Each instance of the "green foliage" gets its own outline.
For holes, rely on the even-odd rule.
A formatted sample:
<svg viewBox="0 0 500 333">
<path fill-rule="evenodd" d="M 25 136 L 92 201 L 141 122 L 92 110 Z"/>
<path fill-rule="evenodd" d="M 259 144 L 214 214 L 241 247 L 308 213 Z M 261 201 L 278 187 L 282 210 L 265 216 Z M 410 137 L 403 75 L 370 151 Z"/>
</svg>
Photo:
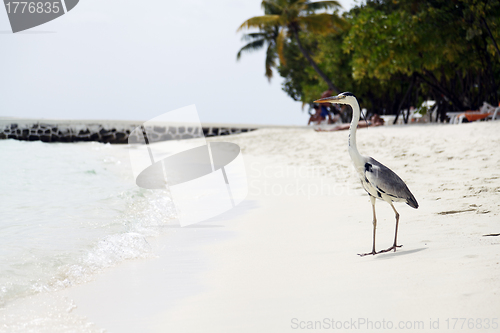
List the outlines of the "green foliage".
<svg viewBox="0 0 500 333">
<path fill-rule="evenodd" d="M 307 11 L 296 9 L 307 4 L 311 9 L 321 5 L 307 1 L 295 0 L 268 0 L 262 2 L 267 11 L 274 10 L 274 18 L 269 17 L 266 21 L 252 18 L 241 26 L 257 25 L 261 29 L 270 22 L 279 22 L 280 31 L 286 31 L 286 36 L 280 43 L 280 61 L 277 72 L 286 79 L 282 88 L 294 99 L 308 104 L 329 88 L 332 81 L 343 91 L 353 91 L 365 106 L 377 113 L 395 113 L 402 107 L 417 106 L 427 99 L 436 100 L 442 113 L 448 109 L 458 110 L 477 109 L 485 100 L 494 105 L 498 104 L 500 93 L 500 2 L 489 0 L 370 0 L 339 17 L 335 12 L 325 21 L 318 14 L 306 15 Z"/>
<path fill-rule="evenodd" d="M 423 84 L 415 86 L 432 97 L 448 99 L 456 109 L 467 109 L 481 103 L 483 99 L 498 101 L 498 88 L 493 78 L 498 71 L 499 57 L 494 64 L 491 60 L 496 57 L 494 44 L 496 39 L 487 37 L 486 24 L 492 29 L 493 37 L 499 34 L 498 24 L 500 17 L 500 3 L 471 0 L 439 0 L 427 1 L 401 0 L 399 1 L 370 1 L 364 6 L 351 11 L 348 19 L 352 26 L 344 42 L 343 49 L 352 55 L 353 76 L 356 81 L 366 77 L 383 81 L 390 81 L 396 76 L 415 76 Z M 484 89 L 477 89 L 478 84 L 482 84 Z"/>
<path fill-rule="evenodd" d="M 305 47 L 311 50 L 313 57 L 318 63 L 320 67 L 329 77 L 333 77 L 338 85 L 342 87 L 343 91 L 353 91 L 361 101 L 364 107 L 381 111 L 385 109 L 389 114 L 395 107 L 393 100 L 403 92 L 401 86 L 407 84 L 404 78 L 395 77 L 389 81 L 374 80 L 367 78 L 353 79 L 352 59 L 351 55 L 343 51 L 343 42 L 348 31 L 346 31 L 324 36 L 311 34 L 302 34 L 301 39 Z M 283 90 L 295 100 L 300 101 L 306 104 L 318 98 L 324 91 L 328 90 L 328 86 L 311 67 L 307 66 L 307 61 L 298 49 L 295 43 L 291 42 L 285 48 L 286 66 L 281 65 L 277 68 L 281 76 L 285 78 Z M 390 97 L 388 104 L 386 97 Z"/>
<path fill-rule="evenodd" d="M 286 66 L 281 65 L 278 69 L 280 74 L 285 80 L 283 89 L 294 99 L 306 103 L 318 98 L 324 91 L 328 90 L 328 86 L 313 68 L 308 65 L 308 61 L 300 51 L 295 41 L 292 41 L 284 47 L 284 55 L 287 60 Z M 348 65 L 348 56 L 341 50 L 342 42 L 341 33 L 337 34 L 327 35 L 306 34 L 302 32 L 301 40 L 305 48 L 310 50 L 312 58 L 316 60 L 321 69 L 330 77 L 334 78 L 338 85 L 347 88 L 350 84 L 351 69 Z"/>
</svg>

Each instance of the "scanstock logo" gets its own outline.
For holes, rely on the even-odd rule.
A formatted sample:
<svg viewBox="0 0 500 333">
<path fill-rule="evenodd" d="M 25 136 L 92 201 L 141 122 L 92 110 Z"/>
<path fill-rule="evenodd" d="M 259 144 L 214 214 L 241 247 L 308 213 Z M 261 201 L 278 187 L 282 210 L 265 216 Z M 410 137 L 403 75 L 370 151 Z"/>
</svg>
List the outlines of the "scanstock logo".
<svg viewBox="0 0 500 333">
<path fill-rule="evenodd" d="M 130 160 L 132 169 L 136 183 L 139 187 L 150 190 L 164 190 L 163 194 L 172 200 L 176 213 L 176 218 L 182 227 L 208 220 L 234 208 L 246 198 L 248 191 L 248 187 L 245 166 L 240 147 L 235 143 L 218 141 L 206 142 L 196 107 L 191 105 L 158 116 L 144 123 L 131 132 L 128 139 Z M 169 137 L 166 141 L 162 141 L 162 136 Z"/>
<path fill-rule="evenodd" d="M 13 33 L 19 32 L 25 30 L 38 26 L 55 19 L 65 14 L 74 8 L 78 4 L 79 0 L 56 0 L 44 1 L 40 0 L 36 1 L 18 1 L 4 0 L 4 3 L 9 19 Z"/>
</svg>

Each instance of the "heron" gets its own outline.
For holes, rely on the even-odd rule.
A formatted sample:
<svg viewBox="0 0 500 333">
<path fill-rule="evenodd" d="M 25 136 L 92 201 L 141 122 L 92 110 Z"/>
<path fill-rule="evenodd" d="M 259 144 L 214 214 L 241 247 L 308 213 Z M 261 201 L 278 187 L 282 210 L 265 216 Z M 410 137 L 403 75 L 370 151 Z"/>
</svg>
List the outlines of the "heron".
<svg viewBox="0 0 500 333">
<path fill-rule="evenodd" d="M 360 256 L 373 255 L 395 250 L 403 245 L 397 245 L 397 239 L 399 219 L 400 215 L 394 207 L 393 202 L 405 202 L 411 207 L 417 209 L 418 204 L 415 198 L 408 188 L 404 181 L 390 169 L 371 157 L 361 155 L 358 151 L 356 143 L 356 133 L 360 115 L 360 110 L 358 102 L 355 96 L 349 92 L 344 92 L 338 95 L 319 99 L 313 102 L 316 103 L 346 104 L 351 106 L 353 113 L 349 131 L 348 150 L 350 156 L 364 189 L 369 194 L 373 212 L 373 242 L 372 251 L 364 254 L 359 254 Z M 376 230 L 377 222 L 375 208 L 376 199 L 383 200 L 390 204 L 395 214 L 396 223 L 394 241 L 393 245 L 390 248 L 377 252 L 375 248 Z"/>
</svg>

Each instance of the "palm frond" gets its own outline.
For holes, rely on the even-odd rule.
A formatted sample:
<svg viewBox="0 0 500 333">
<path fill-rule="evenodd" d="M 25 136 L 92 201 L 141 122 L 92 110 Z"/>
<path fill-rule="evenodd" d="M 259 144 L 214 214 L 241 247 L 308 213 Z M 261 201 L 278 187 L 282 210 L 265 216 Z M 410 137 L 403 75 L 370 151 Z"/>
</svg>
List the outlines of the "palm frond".
<svg viewBox="0 0 500 333">
<path fill-rule="evenodd" d="M 254 51 L 261 49 L 264 45 L 265 43 L 265 39 L 260 39 L 262 40 L 257 40 L 250 43 L 249 43 L 241 48 L 237 54 L 237 60 L 239 60 L 240 59 L 243 52 L 247 52 L 246 53 Z"/>
<path fill-rule="evenodd" d="M 275 25 L 280 25 L 280 21 L 281 17 L 278 15 L 267 15 L 263 16 L 259 16 L 253 17 L 244 22 L 238 29 L 237 31 L 240 31 L 244 29 L 256 28 L 260 28 L 262 29 L 266 27 L 277 26 Z"/>
<path fill-rule="evenodd" d="M 270 0 L 263 0 L 261 4 L 261 8 L 263 9 L 265 14 L 278 14 L 282 12 L 283 11 L 283 7 L 276 1 Z"/>
<path fill-rule="evenodd" d="M 314 14 L 307 16 L 300 17 L 299 21 L 304 30 L 314 33 L 321 34 L 326 34 L 332 32 L 340 31 L 342 29 L 334 22 L 333 18 L 335 15 L 324 13 L 319 14 Z"/>
<path fill-rule="evenodd" d="M 337 9 L 342 8 L 341 4 L 337 1 L 331 0 L 330 1 L 326 1 L 310 2 L 306 4 L 306 10 L 311 11 L 323 10 L 332 9 Z"/>
<path fill-rule="evenodd" d="M 283 52 L 286 35 L 284 29 L 282 29 L 277 37 L 276 42 L 276 47 L 279 58 L 282 65 L 286 66 L 286 60 Z"/>
<path fill-rule="evenodd" d="M 275 47 L 273 44 L 269 44 L 269 45 L 266 52 L 265 69 L 265 75 L 268 79 L 269 83 L 270 82 L 272 77 L 273 77 L 273 73 L 272 68 L 277 66 L 276 65 L 276 52 Z"/>
<path fill-rule="evenodd" d="M 340 16 L 336 15 L 332 15 L 332 24 L 335 30 L 339 31 L 348 30 L 350 25 L 349 22 Z"/>
<path fill-rule="evenodd" d="M 266 37 L 266 33 L 262 32 L 256 32 L 258 33 L 253 33 L 243 34 L 243 36 L 241 38 L 242 41 L 254 41 L 252 40 L 264 38 Z"/>
</svg>

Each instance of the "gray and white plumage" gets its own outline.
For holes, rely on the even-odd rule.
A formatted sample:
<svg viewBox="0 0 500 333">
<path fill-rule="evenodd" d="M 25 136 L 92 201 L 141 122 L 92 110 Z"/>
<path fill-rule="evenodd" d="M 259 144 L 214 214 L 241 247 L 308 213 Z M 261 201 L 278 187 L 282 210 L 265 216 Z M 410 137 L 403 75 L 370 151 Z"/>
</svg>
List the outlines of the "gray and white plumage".
<svg viewBox="0 0 500 333">
<path fill-rule="evenodd" d="M 348 144 L 348 151 L 363 187 L 369 195 L 373 210 L 373 243 L 372 252 L 361 254 L 361 256 L 368 255 L 373 255 L 394 250 L 402 246 L 397 244 L 397 236 L 399 220 L 399 214 L 393 206 L 392 202 L 404 202 L 413 208 L 418 208 L 418 204 L 415 198 L 406 185 L 403 180 L 390 169 L 371 157 L 367 157 L 360 154 L 357 149 L 356 138 L 356 133 L 360 115 L 360 109 L 356 97 L 351 93 L 345 92 L 335 96 L 319 99 L 314 103 L 329 103 L 350 105 L 353 110 L 353 117 L 351 123 Z M 385 250 L 376 252 L 375 247 L 375 240 L 377 220 L 376 219 L 375 206 L 376 198 L 388 202 L 395 212 L 396 222 L 396 228 L 393 246 Z"/>
<path fill-rule="evenodd" d="M 418 203 L 402 179 L 390 169 L 374 159 L 370 157 L 367 157 L 367 161 L 364 166 L 364 177 L 362 180 L 363 187 L 369 194 L 385 201 L 404 202 L 413 208 L 418 208 Z"/>
</svg>

